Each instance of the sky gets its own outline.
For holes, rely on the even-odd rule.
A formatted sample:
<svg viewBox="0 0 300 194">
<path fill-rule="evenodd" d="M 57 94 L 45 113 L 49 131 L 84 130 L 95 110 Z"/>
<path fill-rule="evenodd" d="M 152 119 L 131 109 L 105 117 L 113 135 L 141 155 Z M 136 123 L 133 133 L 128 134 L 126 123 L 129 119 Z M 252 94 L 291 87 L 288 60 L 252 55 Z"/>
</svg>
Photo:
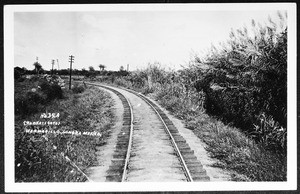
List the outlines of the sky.
<svg viewBox="0 0 300 194">
<path fill-rule="evenodd" d="M 195 54 L 202 55 L 213 44 L 215 45 L 228 39 L 230 30 L 239 28 L 250 25 L 251 19 L 263 23 L 267 21 L 269 14 L 272 18 L 278 10 L 260 11 L 180 11 L 105 11 L 91 12 L 85 11 L 69 12 L 14 12 L 14 66 L 24 67 L 28 69 L 34 69 L 33 63 L 35 62 L 37 57 L 43 68 L 47 70 L 51 69 L 51 60 L 55 59 L 55 64 L 54 68 L 58 68 L 57 61 L 58 59 L 60 69 L 65 69 L 69 68 L 69 56 L 73 54 L 74 58 L 73 69 L 87 69 L 90 65 L 99 70 L 99 64 L 104 64 L 107 70 L 119 70 L 121 65 L 126 68 L 129 63 L 129 70 L 133 70 L 146 68 L 149 63 L 159 62 L 162 67 L 176 69 L 186 66 Z"/>
</svg>

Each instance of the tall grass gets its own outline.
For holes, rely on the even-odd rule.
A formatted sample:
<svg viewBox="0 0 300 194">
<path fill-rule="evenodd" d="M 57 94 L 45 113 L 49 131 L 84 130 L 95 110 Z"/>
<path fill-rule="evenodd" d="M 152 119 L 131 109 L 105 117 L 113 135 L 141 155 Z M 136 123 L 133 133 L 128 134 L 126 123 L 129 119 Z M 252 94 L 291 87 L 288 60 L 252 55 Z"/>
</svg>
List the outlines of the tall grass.
<svg viewBox="0 0 300 194">
<path fill-rule="evenodd" d="M 252 20 L 252 34 L 247 28 L 239 29 L 230 33 L 230 39 L 220 48 L 213 47 L 211 53 L 201 60 L 198 57 L 196 65 L 201 71 L 195 84 L 196 89 L 205 93 L 204 107 L 209 114 L 216 116 L 226 123 L 230 123 L 244 130 L 259 141 L 263 141 L 266 148 L 275 151 L 286 152 L 286 133 L 287 111 L 287 35 L 286 16 L 278 12 L 279 26 L 269 17 L 269 23 L 264 26 Z M 209 69 L 201 70 L 201 64 L 211 67 Z M 266 132 L 267 130 L 273 132 Z"/>
</svg>

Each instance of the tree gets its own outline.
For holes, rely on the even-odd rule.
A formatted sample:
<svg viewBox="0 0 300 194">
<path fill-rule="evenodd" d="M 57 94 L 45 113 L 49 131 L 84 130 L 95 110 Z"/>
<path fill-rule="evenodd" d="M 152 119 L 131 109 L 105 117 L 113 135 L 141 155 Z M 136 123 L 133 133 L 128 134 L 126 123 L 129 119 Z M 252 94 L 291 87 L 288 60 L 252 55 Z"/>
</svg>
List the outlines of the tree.
<svg viewBox="0 0 300 194">
<path fill-rule="evenodd" d="M 99 65 L 100 71 L 100 76 L 102 74 L 103 76 L 106 66 L 102 64 Z"/>
<path fill-rule="evenodd" d="M 124 66 L 120 66 L 120 70 L 118 71 L 122 71 L 120 72 L 124 71 Z"/>
<path fill-rule="evenodd" d="M 35 66 L 35 70 L 38 75 L 41 69 L 42 69 L 42 65 L 40 63 L 36 62 L 33 64 Z"/>
<path fill-rule="evenodd" d="M 89 70 L 90 72 L 94 72 L 95 70 L 93 66 L 89 66 Z"/>
<path fill-rule="evenodd" d="M 96 72 L 93 66 L 89 66 L 89 71 L 86 76 L 91 77 L 95 77 L 96 76 Z"/>
<path fill-rule="evenodd" d="M 105 70 L 106 66 L 102 64 L 99 65 L 100 71 L 104 72 L 103 71 Z"/>
<path fill-rule="evenodd" d="M 14 70 L 14 77 L 15 79 L 19 79 L 22 75 L 22 73 L 23 75 L 25 71 L 23 69 L 19 67 L 15 67 Z"/>
<path fill-rule="evenodd" d="M 85 76 L 87 74 L 87 70 L 84 68 L 82 68 L 81 72 L 82 73 L 80 74 Z"/>
</svg>

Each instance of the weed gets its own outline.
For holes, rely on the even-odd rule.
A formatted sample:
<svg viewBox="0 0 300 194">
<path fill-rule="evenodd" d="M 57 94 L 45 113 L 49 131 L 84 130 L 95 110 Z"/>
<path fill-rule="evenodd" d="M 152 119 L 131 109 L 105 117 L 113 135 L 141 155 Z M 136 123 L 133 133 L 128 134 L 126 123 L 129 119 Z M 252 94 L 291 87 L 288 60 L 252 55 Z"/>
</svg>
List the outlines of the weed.
<svg viewBox="0 0 300 194">
<path fill-rule="evenodd" d="M 97 164 L 95 152 L 95 145 L 105 142 L 109 134 L 109 130 L 113 117 L 110 111 L 111 104 L 112 102 L 109 95 L 98 89 L 93 89 L 87 89 L 84 93 L 73 94 L 69 90 L 65 92 L 66 98 L 62 99 L 57 99 L 50 102 L 44 107 L 33 114 L 31 116 L 27 115 L 26 120 L 32 121 L 41 120 L 40 117 L 41 112 L 59 112 L 60 116 L 57 121 L 61 124 L 57 126 L 50 126 L 52 125 L 25 127 L 23 124 L 23 119 L 16 118 L 15 133 L 15 182 L 83 182 L 87 180 L 85 176 L 72 166 L 71 162 L 77 165 L 83 172 L 89 167 Z M 103 136 L 79 136 L 68 134 L 44 133 L 29 133 L 25 132 L 25 128 L 40 130 L 57 131 L 99 132 Z M 49 85 L 44 85 L 43 90 L 48 90 Z M 66 161 L 66 156 L 70 159 Z"/>
<path fill-rule="evenodd" d="M 75 85 L 72 89 L 72 91 L 76 94 L 84 92 L 85 88 L 84 86 L 80 85 Z"/>
<path fill-rule="evenodd" d="M 41 91 L 47 95 L 47 100 L 60 99 L 63 97 L 63 92 L 61 88 L 58 84 L 54 83 L 52 84 L 46 81 L 44 81 L 40 84 L 41 90 Z"/>
<path fill-rule="evenodd" d="M 17 96 L 15 100 L 15 113 L 18 115 L 22 115 L 23 117 L 27 115 L 30 115 L 37 112 L 43 105 L 45 103 L 46 99 L 45 95 L 41 94 L 42 93 L 32 92 L 30 91 L 26 93 L 25 96 Z"/>
<path fill-rule="evenodd" d="M 214 119 L 210 119 L 210 122 L 203 122 L 202 117 L 208 117 L 204 114 L 194 119 L 193 122 L 195 127 L 194 132 L 200 139 L 208 145 L 206 148 L 212 158 L 217 158 L 220 162 L 218 167 L 225 168 L 229 170 L 233 170 L 247 177 L 248 181 L 286 181 L 286 156 L 282 154 L 277 154 L 264 149 L 263 144 L 258 144 L 254 141 L 250 139 L 238 129 L 229 127 Z M 233 174 L 232 180 L 241 180 L 235 176 L 238 174 Z"/>
</svg>

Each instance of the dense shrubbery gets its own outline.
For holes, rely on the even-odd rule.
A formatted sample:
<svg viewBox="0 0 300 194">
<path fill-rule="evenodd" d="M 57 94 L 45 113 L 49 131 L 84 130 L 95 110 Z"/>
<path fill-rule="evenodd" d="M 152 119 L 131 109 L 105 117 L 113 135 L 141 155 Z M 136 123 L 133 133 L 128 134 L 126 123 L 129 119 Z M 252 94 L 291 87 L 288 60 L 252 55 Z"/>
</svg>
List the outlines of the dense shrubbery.
<svg viewBox="0 0 300 194">
<path fill-rule="evenodd" d="M 287 29 L 285 25 L 285 18 L 279 13 L 281 29 L 269 18 L 270 25 L 263 27 L 252 20 L 253 31 L 254 35 L 251 36 L 246 28 L 235 32 L 231 32 L 228 44 L 219 49 L 213 48 L 211 55 L 202 60 L 198 60 L 199 65 L 205 64 L 211 67 L 207 70 L 202 70 L 200 79 L 195 84 L 197 91 L 201 90 L 205 92 L 206 96 L 204 104 L 207 113 L 217 116 L 227 123 L 231 123 L 253 135 L 259 141 L 267 141 L 266 146 L 271 149 L 276 150 L 281 147 L 281 151 L 285 151 L 285 144 L 282 140 L 286 141 L 287 109 Z M 264 136 L 258 135 L 257 131 L 265 131 L 262 126 L 261 122 L 265 122 L 263 126 L 267 126 L 269 122 L 274 122 L 270 130 L 278 136 L 284 138 L 279 140 L 269 133 L 264 133 Z M 267 115 L 265 119 L 261 119 L 261 115 Z"/>
<path fill-rule="evenodd" d="M 85 91 L 85 87 L 82 85 L 80 85 L 76 84 L 72 89 L 73 93 L 77 94 L 80 93 L 84 92 Z"/>
<path fill-rule="evenodd" d="M 75 164 L 85 173 L 89 166 L 97 165 L 95 146 L 105 143 L 106 139 L 110 132 L 109 128 L 112 123 L 113 117 L 111 110 L 112 101 L 109 95 L 96 88 L 94 89 L 87 89 L 87 92 L 83 92 L 79 94 L 73 94 L 67 91 L 63 100 L 51 101 L 44 109 L 40 109 L 31 116 L 27 115 L 26 120 L 31 121 L 53 121 L 60 122 L 60 125 L 24 126 L 23 119 L 16 119 L 15 130 L 15 182 L 83 182 L 88 179 L 72 165 Z M 102 136 L 95 136 L 68 134 L 46 133 L 26 133 L 25 128 L 29 129 L 54 131 L 58 130 L 62 132 L 64 131 L 93 132 L 99 132 Z M 40 119 L 41 111 L 60 114 L 59 118 L 51 119 Z"/>
<path fill-rule="evenodd" d="M 15 114 L 20 115 L 29 115 L 34 113 L 38 111 L 40 108 L 45 102 L 45 95 L 44 97 L 41 93 L 33 92 L 32 93 L 31 91 L 24 95 L 26 96 L 19 96 L 15 98 Z"/>
<path fill-rule="evenodd" d="M 37 112 L 38 111 L 45 105 L 51 101 L 55 99 L 62 99 L 63 97 L 63 92 L 60 86 L 56 84 L 51 84 L 45 80 L 42 80 L 38 78 L 33 78 L 31 81 L 27 80 L 27 81 L 32 83 L 37 82 L 37 88 L 32 88 L 32 90 L 27 91 L 23 94 L 21 95 L 19 94 L 15 96 L 15 111 L 16 115 L 27 116 L 25 115 L 30 115 Z"/>
<path fill-rule="evenodd" d="M 45 81 L 43 82 L 42 82 L 40 86 L 41 90 L 45 95 L 46 93 L 47 99 L 47 100 L 60 99 L 63 97 L 63 92 L 60 86 L 56 84 L 50 84 L 49 82 Z"/>
</svg>

